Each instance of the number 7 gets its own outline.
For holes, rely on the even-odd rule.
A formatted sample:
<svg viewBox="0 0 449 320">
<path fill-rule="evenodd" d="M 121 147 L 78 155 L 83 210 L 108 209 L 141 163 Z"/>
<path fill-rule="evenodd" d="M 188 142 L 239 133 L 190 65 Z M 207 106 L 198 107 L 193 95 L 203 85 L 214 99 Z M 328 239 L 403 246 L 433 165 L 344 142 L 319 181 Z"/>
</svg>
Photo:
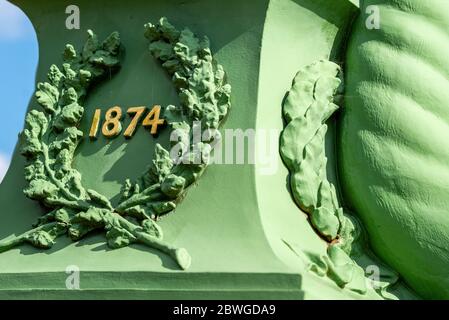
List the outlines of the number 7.
<svg viewBox="0 0 449 320">
<path fill-rule="evenodd" d="M 133 136 L 136 129 L 138 123 L 143 114 L 146 110 L 146 107 L 142 106 L 140 107 L 132 107 L 127 110 L 127 112 L 131 117 L 131 114 L 135 114 L 132 118 L 132 120 L 130 124 L 126 130 L 124 134 L 125 138 L 130 138 Z"/>
</svg>

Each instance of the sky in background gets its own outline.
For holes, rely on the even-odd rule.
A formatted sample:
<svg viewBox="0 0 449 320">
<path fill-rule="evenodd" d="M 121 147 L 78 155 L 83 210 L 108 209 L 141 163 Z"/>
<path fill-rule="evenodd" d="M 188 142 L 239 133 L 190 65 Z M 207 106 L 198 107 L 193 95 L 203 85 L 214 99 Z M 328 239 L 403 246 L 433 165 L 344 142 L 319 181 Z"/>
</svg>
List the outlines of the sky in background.
<svg viewBox="0 0 449 320">
<path fill-rule="evenodd" d="M 25 114 L 30 98 L 34 92 L 35 80 L 35 75 L 38 59 L 38 48 L 35 33 L 31 23 L 22 11 L 5 0 L 0 0 L 0 181 L 1 181 L 7 169 L 18 138 L 18 133 L 22 130 Z"/>
</svg>

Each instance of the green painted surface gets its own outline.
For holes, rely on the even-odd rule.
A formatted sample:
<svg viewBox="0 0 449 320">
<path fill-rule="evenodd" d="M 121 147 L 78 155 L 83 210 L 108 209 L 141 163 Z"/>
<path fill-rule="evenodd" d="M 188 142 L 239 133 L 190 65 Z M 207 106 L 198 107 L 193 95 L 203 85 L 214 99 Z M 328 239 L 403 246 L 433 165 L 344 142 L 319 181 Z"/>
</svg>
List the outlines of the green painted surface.
<svg viewBox="0 0 449 320">
<path fill-rule="evenodd" d="M 381 30 L 367 30 L 363 16 L 356 22 L 348 52 L 346 72 L 346 105 L 340 128 L 339 144 L 340 174 L 345 197 L 361 218 L 368 232 L 370 241 L 376 253 L 399 272 L 404 278 L 423 298 L 449 298 L 449 255 L 448 176 L 448 110 L 449 92 L 447 56 L 448 52 L 449 2 L 445 0 L 392 0 L 374 1 L 362 1 L 362 7 L 374 4 L 379 5 L 381 21 Z"/>
<path fill-rule="evenodd" d="M 228 73 L 230 83 L 240 83 L 233 94 L 235 113 L 227 119 L 226 127 L 254 128 L 256 101 L 259 52 L 267 3 L 247 4 L 236 1 L 224 3 L 217 1 L 194 2 L 187 4 L 181 1 L 136 2 L 132 9 L 122 1 L 107 2 L 113 9 L 101 13 L 95 10 L 105 4 L 80 1 L 79 5 L 83 14 L 83 27 L 94 28 L 101 38 L 114 30 L 119 31 L 126 51 L 121 71 L 110 81 L 97 87 L 86 102 L 86 113 L 80 130 L 87 132 L 95 107 L 104 111 L 115 105 L 125 106 L 179 103 L 175 89 L 166 73 L 150 55 L 147 42 L 143 35 L 143 24 L 166 16 L 180 27 L 188 25 L 195 33 L 210 36 L 212 49 Z M 250 274 L 286 272 L 296 278 L 294 273 L 276 258 L 268 244 L 259 221 L 252 166 L 217 166 L 207 171 L 200 184 L 190 190 L 189 195 L 170 218 L 161 220 L 160 224 L 164 230 L 166 241 L 189 249 L 194 261 L 188 272 L 205 272 L 204 280 L 196 283 L 200 288 L 215 278 L 207 274 L 231 273 Z M 151 273 L 162 272 L 171 274 L 178 272 L 177 266 L 166 256 L 135 245 L 131 248 L 109 250 L 99 236 L 86 239 L 75 245 L 64 239 L 48 251 L 42 252 L 25 246 L 0 255 L 0 269 L 5 278 L 10 273 L 51 272 L 64 276 L 67 265 L 78 265 L 81 271 L 125 273 L 135 271 Z M 127 178 L 137 178 L 145 169 L 153 157 L 152 151 L 157 140 L 143 130 L 139 130 L 130 142 L 121 137 L 111 141 L 101 138 L 95 142 L 83 141 L 73 166 L 82 173 L 84 185 L 116 200 L 122 183 Z M 35 25 L 40 45 L 40 57 L 37 79 L 43 79 L 50 64 L 60 61 L 61 50 L 67 42 L 78 44 L 83 42 L 86 30 L 70 31 L 59 26 L 64 22 L 66 2 L 48 1 L 42 11 L 42 4 L 27 2 L 19 3 Z M 21 191 L 25 186 L 23 175 L 24 161 L 16 154 L 11 168 L 0 188 L 0 203 L 7 205 L 2 212 L 1 237 L 26 231 L 43 212 L 36 203 L 26 200 Z M 110 284 L 112 288 L 123 286 L 152 290 L 137 280 L 130 283 Z M 97 287 L 94 282 L 81 280 L 81 288 Z M 246 285 L 242 282 L 234 287 L 237 292 Z M 57 282 L 60 289 L 65 288 L 65 282 Z M 167 133 L 159 138 L 162 142 L 169 137 Z M 60 15 L 62 20 L 48 18 Z M 239 189 L 235 188 L 235 181 L 239 181 Z M 228 25 L 224 33 L 222 25 Z"/>
<path fill-rule="evenodd" d="M 319 237 L 311 227 L 306 214 L 295 205 L 288 188 L 288 171 L 279 157 L 277 170 L 271 175 L 261 174 L 262 165 L 215 165 L 208 168 L 197 185 L 193 186 L 174 213 L 160 220 L 166 241 L 176 246 L 187 248 L 192 258 L 192 266 L 186 271 L 180 271 L 175 262 L 163 254 L 138 244 L 114 250 L 108 248 L 102 235 L 95 235 L 74 243 L 64 237 L 46 252 L 25 246 L 0 254 L 0 297 L 32 298 L 137 298 L 141 299 L 186 298 L 381 299 L 379 293 L 369 288 L 365 295 L 339 288 L 333 280 L 310 272 L 309 256 L 326 256 L 328 243 Z M 27 13 L 36 29 L 40 47 L 40 58 L 36 81 L 42 81 L 50 65 L 60 61 L 60 54 L 66 43 L 82 44 L 87 29 L 94 29 L 101 39 L 117 29 L 126 49 L 120 72 L 110 80 L 96 87 L 85 104 L 86 113 L 79 128 L 87 135 L 94 110 L 99 107 L 104 111 L 115 105 L 123 106 L 180 104 L 177 93 L 166 73 L 148 52 L 148 43 L 142 35 L 144 23 L 166 16 L 176 27 L 187 27 L 198 35 L 208 35 L 214 57 L 226 70 L 232 89 L 232 110 L 223 128 L 283 129 L 282 102 L 296 72 L 321 58 L 342 64 L 344 44 L 358 1 L 294 0 L 221 1 L 217 0 L 188 1 L 174 0 L 134 1 L 132 6 L 122 1 L 77 1 L 82 14 L 81 30 L 69 31 L 64 28 L 66 1 L 34 2 L 22 0 L 15 2 Z M 85 186 L 107 196 L 114 205 L 119 202 L 121 185 L 126 178 L 138 178 L 153 157 L 155 143 L 168 144 L 168 130 L 155 139 L 141 128 L 131 140 L 120 137 L 110 141 L 100 136 L 94 143 L 85 138 L 75 156 L 74 167 L 82 173 Z M 0 188 L 0 238 L 26 231 L 45 211 L 21 193 L 26 186 L 23 176 L 24 161 L 16 151 L 11 167 Z M 327 176 L 330 182 L 338 186 L 337 162 L 335 156 L 336 122 L 331 120 L 326 138 Z M 65 290 L 66 269 L 67 265 L 77 265 L 81 271 L 81 291 Z M 389 290 L 393 298 L 415 298 L 414 294 L 400 282 Z M 368 252 L 358 256 L 357 261 L 362 268 L 377 261 L 370 258 Z"/>
<path fill-rule="evenodd" d="M 281 132 L 285 124 L 282 120 L 282 101 L 292 85 L 292 80 L 297 72 L 320 59 L 331 60 L 340 64 L 344 57 L 344 40 L 350 32 L 351 21 L 357 10 L 358 1 L 349 2 L 305 1 L 271 1 L 265 27 L 259 93 L 259 107 L 257 128 L 274 128 Z M 310 224 L 305 213 L 300 212 L 291 196 L 284 192 L 284 188 L 289 189 L 288 177 L 289 173 L 281 162 L 278 172 L 273 176 L 257 175 L 256 177 L 260 208 L 266 233 L 275 252 L 281 259 L 291 266 L 298 265 L 303 269 L 310 266 L 310 256 L 322 257 L 326 255 L 327 243 L 319 239 Z M 392 286 L 388 285 L 397 281 L 397 275 L 369 252 L 362 241 L 353 249 L 356 262 L 365 269 L 372 265 L 379 266 L 381 281 L 378 290 L 387 298 L 412 299 L 416 297 L 403 283 L 399 282 Z M 327 174 L 329 181 L 338 187 L 339 185 L 335 152 L 337 146 L 335 142 L 337 117 L 327 122 L 329 128 L 326 137 Z M 308 275 L 303 278 L 303 285 L 307 298 L 342 298 L 326 291 L 322 284 L 331 287 L 337 287 L 333 281 Z M 342 290 L 346 298 L 363 298 L 357 294 L 349 294 L 347 290 Z M 366 298 L 381 298 L 378 294 L 369 289 Z M 264 166 L 260 164 L 255 168 L 260 171 Z M 278 117 L 269 116 L 278 112 Z M 336 192 L 340 194 L 339 187 Z"/>
<path fill-rule="evenodd" d="M 0 256 L 1 284 L 13 283 L 15 288 L 36 289 L 36 298 L 41 290 L 57 288 L 70 295 L 65 288 L 65 270 L 68 265 L 77 265 L 81 271 L 81 288 L 85 290 L 99 290 L 98 297 L 105 297 L 111 289 L 143 289 L 142 298 L 159 298 L 160 287 L 173 289 L 172 297 L 186 297 L 185 290 L 204 291 L 198 297 L 208 298 L 210 292 L 233 292 L 238 298 L 239 292 L 266 291 L 264 297 L 275 297 L 289 290 L 297 299 L 303 296 L 300 284 L 300 275 L 277 259 L 267 242 L 258 213 L 252 165 L 239 166 L 215 166 L 206 172 L 200 184 L 194 187 L 173 215 L 160 221 L 168 242 L 188 248 L 193 259 L 191 268 L 181 275 L 173 261 L 156 251 L 138 245 L 109 251 L 101 236 L 90 237 L 75 244 L 64 238 L 48 251 L 41 251 L 25 246 L 4 253 Z M 197 34 L 208 36 L 217 59 L 227 70 L 230 83 L 240 83 L 233 93 L 235 113 L 227 119 L 226 127 L 254 128 L 260 48 L 267 2 L 261 1 L 256 4 L 246 4 L 236 1 L 224 3 L 217 1 L 191 2 L 171 1 L 136 2 L 132 9 L 123 2 L 92 3 L 85 1 L 80 2 L 85 29 L 77 31 L 69 31 L 58 26 L 64 22 L 64 11 L 69 2 L 47 1 L 43 12 L 41 4 L 26 2 L 18 4 L 29 16 L 36 29 L 40 46 L 40 57 L 37 79 L 42 81 L 50 64 L 60 61 L 60 52 L 67 42 L 77 44 L 82 43 L 87 28 L 94 28 L 101 38 L 115 30 L 119 31 L 126 50 L 121 71 L 110 81 L 97 87 L 86 102 L 86 114 L 80 129 L 86 133 L 95 108 L 100 108 L 104 111 L 114 105 L 126 106 L 179 103 L 175 89 L 165 72 L 149 53 L 147 41 L 142 36 L 144 23 L 166 16 L 179 27 L 187 26 Z M 104 194 L 116 202 L 121 183 L 127 178 L 138 178 L 153 157 L 154 144 L 158 141 L 167 142 L 168 134 L 162 134 L 156 141 L 143 130 L 139 130 L 130 142 L 120 137 L 111 141 L 101 138 L 94 142 L 83 140 L 73 166 L 81 172 L 86 186 Z M 26 199 L 21 191 L 25 186 L 23 175 L 24 162 L 17 153 L 8 174 L 0 188 L 0 202 L 6 206 L 2 211 L 1 237 L 28 230 L 35 219 L 45 212 L 36 204 Z M 94 12 L 104 4 L 115 8 L 104 12 Z M 24 274 L 34 273 L 33 281 L 22 281 Z M 220 279 L 225 277 L 230 274 L 227 288 Z M 104 275 L 108 272 L 114 274 L 115 282 Z M 7 285 L 2 286 L 7 294 L 12 294 Z M 61 20 L 48 18 L 61 14 Z M 274 274 L 284 274 L 285 281 Z M 22 296 L 19 289 L 15 295 Z M 239 189 L 234 185 L 239 180 Z M 131 280 L 125 274 L 132 274 Z"/>
</svg>

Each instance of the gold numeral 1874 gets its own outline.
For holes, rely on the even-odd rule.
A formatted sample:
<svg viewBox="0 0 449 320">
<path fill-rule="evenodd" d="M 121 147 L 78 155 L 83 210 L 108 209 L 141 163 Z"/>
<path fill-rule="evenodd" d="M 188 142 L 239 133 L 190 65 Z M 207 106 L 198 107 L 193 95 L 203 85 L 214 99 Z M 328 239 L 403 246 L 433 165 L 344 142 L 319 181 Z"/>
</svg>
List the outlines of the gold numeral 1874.
<svg viewBox="0 0 449 320">
<path fill-rule="evenodd" d="M 107 110 L 102 127 L 102 134 L 109 139 L 117 136 L 122 132 L 122 126 L 121 122 L 123 114 L 121 107 L 116 106 Z M 143 120 L 142 125 L 150 128 L 150 133 L 153 135 L 157 134 L 159 126 L 163 125 L 165 121 L 164 119 L 160 119 L 160 114 L 161 106 L 155 105 Z M 131 116 L 131 121 L 124 133 L 125 138 L 131 138 L 134 134 L 141 118 L 147 109 L 144 105 L 137 107 L 132 107 L 127 110 L 127 114 Z M 101 119 L 101 109 L 96 109 L 93 117 L 89 137 L 96 140 Z"/>
</svg>

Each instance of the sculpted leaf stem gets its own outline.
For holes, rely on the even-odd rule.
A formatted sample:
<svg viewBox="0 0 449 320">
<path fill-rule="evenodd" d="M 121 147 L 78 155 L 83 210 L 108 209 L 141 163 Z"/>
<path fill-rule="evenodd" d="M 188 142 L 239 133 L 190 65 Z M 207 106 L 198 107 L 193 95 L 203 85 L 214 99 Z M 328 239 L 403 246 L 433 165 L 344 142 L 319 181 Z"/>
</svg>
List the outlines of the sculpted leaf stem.
<svg viewBox="0 0 449 320">
<path fill-rule="evenodd" d="M 54 183 L 59 189 L 67 198 L 68 200 L 79 201 L 78 197 L 77 197 L 67 190 L 65 186 L 63 186 L 59 180 L 55 178 L 53 170 L 52 171 L 49 165 L 50 158 L 49 160 L 48 148 L 46 144 L 42 143 L 43 154 L 44 160 L 44 166 L 46 170 L 46 171 L 50 178 L 52 183 Z"/>
</svg>

